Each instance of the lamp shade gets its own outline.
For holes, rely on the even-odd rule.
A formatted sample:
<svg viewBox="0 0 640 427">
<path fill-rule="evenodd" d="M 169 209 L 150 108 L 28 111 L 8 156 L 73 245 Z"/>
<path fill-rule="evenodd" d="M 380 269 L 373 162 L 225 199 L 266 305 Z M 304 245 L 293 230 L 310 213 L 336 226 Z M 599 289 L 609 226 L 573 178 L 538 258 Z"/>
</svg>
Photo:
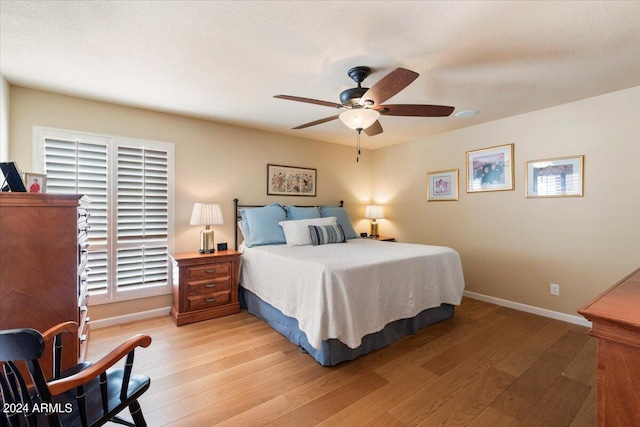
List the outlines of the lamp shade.
<svg viewBox="0 0 640 427">
<path fill-rule="evenodd" d="M 366 207 L 365 214 L 365 218 L 368 219 L 383 219 L 384 215 L 382 206 L 376 205 L 370 205 Z"/>
<path fill-rule="evenodd" d="M 223 217 L 220 205 L 218 204 L 195 203 L 194 206 L 190 222 L 190 225 L 219 225 L 223 224 Z"/>
<path fill-rule="evenodd" d="M 380 114 L 378 111 L 367 108 L 358 108 L 344 111 L 339 116 L 340 120 L 348 127 L 355 130 L 362 129 L 366 129 L 379 119 Z"/>
</svg>

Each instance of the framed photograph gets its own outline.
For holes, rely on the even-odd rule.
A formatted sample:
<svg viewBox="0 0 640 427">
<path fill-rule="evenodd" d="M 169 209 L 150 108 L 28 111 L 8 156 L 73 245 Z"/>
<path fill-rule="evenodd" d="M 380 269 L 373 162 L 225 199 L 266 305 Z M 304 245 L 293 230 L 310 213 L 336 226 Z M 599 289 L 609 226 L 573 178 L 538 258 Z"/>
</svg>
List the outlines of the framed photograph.
<svg viewBox="0 0 640 427">
<path fill-rule="evenodd" d="M 458 201 L 458 195 L 459 169 L 453 169 L 451 170 L 447 170 L 427 172 L 427 201 Z"/>
<path fill-rule="evenodd" d="M 267 195 L 300 196 L 310 196 L 315 197 L 317 188 L 317 169 L 267 164 Z"/>
<path fill-rule="evenodd" d="M 546 159 L 525 162 L 525 198 L 550 197 L 583 197 L 583 171 L 584 155 Z"/>
<path fill-rule="evenodd" d="M 467 193 L 491 191 L 514 190 L 514 171 L 513 167 L 514 157 L 514 144 L 506 145 L 466 152 L 467 186 Z"/>
<path fill-rule="evenodd" d="M 46 193 L 46 175 L 40 174 L 35 173 L 25 172 L 25 179 L 24 179 L 27 192 L 36 193 Z"/>
</svg>

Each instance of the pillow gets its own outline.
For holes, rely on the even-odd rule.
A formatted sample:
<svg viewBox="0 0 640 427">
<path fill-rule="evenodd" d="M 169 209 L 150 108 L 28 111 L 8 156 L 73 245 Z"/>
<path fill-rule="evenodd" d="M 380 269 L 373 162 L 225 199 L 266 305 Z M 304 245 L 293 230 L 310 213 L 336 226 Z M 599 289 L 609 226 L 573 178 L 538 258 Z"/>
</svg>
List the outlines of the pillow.
<svg viewBox="0 0 640 427">
<path fill-rule="evenodd" d="M 283 221 L 279 223 L 283 230 L 285 235 L 287 246 L 294 246 L 311 245 L 312 243 L 308 227 L 311 225 L 317 226 L 328 225 L 333 225 L 337 224 L 336 217 L 330 217 L 326 218 L 316 218 L 308 219 Z"/>
<path fill-rule="evenodd" d="M 287 214 L 287 218 L 291 220 L 297 220 L 315 218 L 322 218 L 318 207 L 306 207 L 286 206 L 285 209 Z"/>
<path fill-rule="evenodd" d="M 336 243 L 347 243 L 345 233 L 341 225 L 337 224 L 335 225 L 330 225 L 318 226 L 310 225 L 308 226 L 309 232 L 313 246 Z"/>
<path fill-rule="evenodd" d="M 342 227 L 347 239 L 357 238 L 357 235 L 353 227 L 348 213 L 344 207 L 320 206 L 320 212 L 322 217 L 326 217 L 335 216 L 337 219 L 337 223 L 342 226 Z"/>
<path fill-rule="evenodd" d="M 243 239 L 248 242 L 249 240 L 249 235 L 245 220 L 239 220 L 237 224 L 241 232 Z"/>
<path fill-rule="evenodd" d="M 264 207 L 258 208 L 244 208 L 239 210 L 243 221 L 243 225 L 248 236 L 245 235 L 245 244 L 249 247 L 274 244 L 284 244 L 286 241 L 283 231 L 278 222 L 286 220 L 286 213 L 283 207 L 279 204 L 271 204 Z"/>
</svg>

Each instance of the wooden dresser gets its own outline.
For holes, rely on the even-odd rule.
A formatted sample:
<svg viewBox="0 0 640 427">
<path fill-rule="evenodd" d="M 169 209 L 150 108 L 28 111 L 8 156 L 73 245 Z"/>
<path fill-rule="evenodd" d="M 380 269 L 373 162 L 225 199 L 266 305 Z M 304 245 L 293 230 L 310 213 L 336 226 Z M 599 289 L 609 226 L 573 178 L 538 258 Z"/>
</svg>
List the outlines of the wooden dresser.
<svg viewBox="0 0 640 427">
<path fill-rule="evenodd" d="M 78 334 L 65 341 L 65 348 L 72 347 L 74 351 L 64 351 L 63 368 L 72 367 L 86 350 L 86 340 L 89 331 L 86 303 L 86 281 L 83 277 L 87 256 L 84 240 L 86 236 L 86 211 L 80 205 L 81 196 L 26 193 L 0 193 L 0 329 L 33 328 L 42 332 L 60 322 L 74 321 L 81 325 Z M 46 354 L 42 361 L 46 374 L 51 372 L 51 356 Z"/>
<path fill-rule="evenodd" d="M 225 250 L 209 254 L 201 254 L 197 252 L 178 253 L 170 255 L 170 273 L 173 289 L 173 304 L 171 310 L 171 314 L 177 326 L 240 312 L 238 293 L 238 274 L 240 253 L 234 250 Z"/>
<path fill-rule="evenodd" d="M 640 268 L 577 311 L 593 324 L 590 334 L 598 339 L 598 426 L 619 427 L 640 426 Z"/>
</svg>

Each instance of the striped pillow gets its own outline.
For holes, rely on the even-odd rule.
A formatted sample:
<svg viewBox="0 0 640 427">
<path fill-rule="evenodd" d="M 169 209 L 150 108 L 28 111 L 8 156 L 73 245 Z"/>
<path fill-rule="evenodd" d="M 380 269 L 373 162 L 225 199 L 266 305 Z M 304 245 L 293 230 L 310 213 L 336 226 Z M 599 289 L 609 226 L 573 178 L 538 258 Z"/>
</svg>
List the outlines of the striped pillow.
<svg viewBox="0 0 640 427">
<path fill-rule="evenodd" d="M 345 243 L 347 242 L 344 230 L 341 225 L 337 224 L 335 225 L 330 225 L 318 226 L 310 225 L 308 226 L 311 238 L 311 242 L 313 246 L 335 243 Z"/>
</svg>

